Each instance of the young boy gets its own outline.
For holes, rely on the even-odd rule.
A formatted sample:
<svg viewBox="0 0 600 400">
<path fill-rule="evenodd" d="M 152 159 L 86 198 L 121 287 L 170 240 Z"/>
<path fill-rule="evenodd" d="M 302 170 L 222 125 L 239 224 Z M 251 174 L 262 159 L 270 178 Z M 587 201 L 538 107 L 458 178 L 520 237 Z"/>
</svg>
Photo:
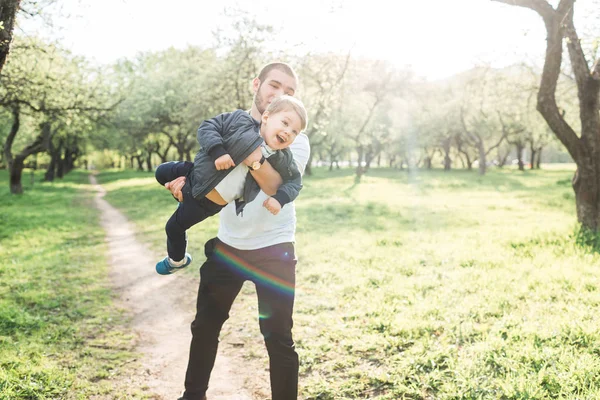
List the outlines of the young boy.
<svg viewBox="0 0 600 400">
<path fill-rule="evenodd" d="M 163 276 L 187 267 L 193 259 L 185 250 L 187 243 L 186 231 L 192 226 L 217 213 L 231 201 L 235 201 L 238 215 L 242 212 L 245 204 L 253 200 L 260 191 L 259 186 L 248 172 L 248 168 L 258 170 L 266 158 L 276 171 L 281 175 L 283 182 L 276 194 L 266 200 L 263 204 L 272 214 L 276 215 L 284 205 L 293 201 L 297 196 L 302 187 L 301 176 L 288 147 L 307 124 L 307 113 L 302 103 L 293 97 L 284 95 L 273 100 L 262 115 L 261 122 L 257 122 L 246 112 L 242 110 L 222 114 L 212 119 L 204 121 L 198 129 L 197 139 L 201 147 L 193 162 L 169 162 L 161 164 L 157 169 L 155 175 L 158 182 L 162 185 L 180 176 L 187 176 L 186 182 L 182 190 L 183 199 L 169 220 L 166 225 L 168 256 L 156 264 L 156 271 Z M 262 157 L 247 166 L 243 163 L 260 146 Z"/>
</svg>

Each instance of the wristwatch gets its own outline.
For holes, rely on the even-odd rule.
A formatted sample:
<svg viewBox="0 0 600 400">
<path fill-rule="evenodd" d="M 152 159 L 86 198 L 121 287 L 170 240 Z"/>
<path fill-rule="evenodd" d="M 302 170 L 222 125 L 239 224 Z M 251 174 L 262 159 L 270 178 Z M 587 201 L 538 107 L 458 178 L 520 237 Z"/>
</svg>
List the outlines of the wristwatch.
<svg viewBox="0 0 600 400">
<path fill-rule="evenodd" d="M 259 169 L 261 169 L 260 168 L 266 159 L 264 155 L 263 155 L 259 161 L 255 161 L 251 164 L 250 168 L 255 171 Z"/>
</svg>

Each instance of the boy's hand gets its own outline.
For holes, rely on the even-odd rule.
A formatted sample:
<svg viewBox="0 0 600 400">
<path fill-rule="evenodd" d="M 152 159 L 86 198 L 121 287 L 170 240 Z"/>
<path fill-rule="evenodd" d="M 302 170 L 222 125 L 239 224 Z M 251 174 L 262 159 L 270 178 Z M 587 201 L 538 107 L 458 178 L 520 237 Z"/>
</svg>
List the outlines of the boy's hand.
<svg viewBox="0 0 600 400">
<path fill-rule="evenodd" d="M 180 202 L 184 201 L 183 200 L 183 195 L 181 190 L 185 184 L 186 178 L 182 176 L 175 179 L 169 182 L 165 183 L 165 188 L 170 191 L 173 196 Z"/>
<path fill-rule="evenodd" d="M 269 197 L 263 202 L 263 206 L 270 212 L 274 215 L 277 215 L 280 211 L 282 207 L 280 203 L 274 198 L 273 197 Z"/>
<path fill-rule="evenodd" d="M 225 170 L 235 166 L 234 162 L 229 154 L 224 154 L 215 160 L 215 166 L 217 170 Z"/>
<path fill-rule="evenodd" d="M 261 160 L 262 156 L 261 146 L 258 146 L 243 162 L 246 166 L 250 167 L 253 162 Z"/>
</svg>

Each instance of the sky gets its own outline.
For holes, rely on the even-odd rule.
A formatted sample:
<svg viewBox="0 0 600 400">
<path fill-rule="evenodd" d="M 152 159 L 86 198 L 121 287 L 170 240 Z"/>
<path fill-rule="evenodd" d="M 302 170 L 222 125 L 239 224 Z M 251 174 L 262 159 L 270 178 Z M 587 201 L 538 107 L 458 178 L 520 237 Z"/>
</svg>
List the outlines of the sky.
<svg viewBox="0 0 600 400">
<path fill-rule="evenodd" d="M 99 63 L 110 63 L 120 58 L 133 56 L 140 51 L 159 50 L 171 47 L 182 48 L 192 44 L 207 47 L 214 44 L 213 30 L 218 29 L 230 30 L 231 18 L 225 15 L 236 9 L 254 18 L 260 23 L 272 25 L 275 30 L 270 46 L 274 49 L 286 49 L 297 54 L 312 52 L 331 51 L 346 54 L 351 50 L 354 56 L 387 60 L 399 67 L 410 66 L 419 75 L 429 79 L 442 78 L 478 65 L 487 64 L 500 67 L 525 59 L 532 61 L 542 59 L 545 48 L 545 30 L 541 18 L 531 10 L 509 6 L 488 0 L 377 0 L 359 1 L 351 0 L 255 1 L 221 0 L 216 1 L 194 0 L 62 0 L 60 8 L 52 11 L 55 28 L 51 30 L 31 21 L 20 21 L 19 28 L 22 33 L 58 37 L 66 47 Z M 583 4 L 589 6 L 597 0 L 579 0 L 577 6 Z"/>
</svg>

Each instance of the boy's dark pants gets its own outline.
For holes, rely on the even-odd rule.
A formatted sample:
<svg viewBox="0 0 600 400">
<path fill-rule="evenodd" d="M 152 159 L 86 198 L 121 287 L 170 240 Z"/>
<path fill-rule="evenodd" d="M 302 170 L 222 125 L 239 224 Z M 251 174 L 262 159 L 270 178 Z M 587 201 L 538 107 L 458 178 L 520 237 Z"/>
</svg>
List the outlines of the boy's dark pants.
<svg viewBox="0 0 600 400">
<path fill-rule="evenodd" d="M 155 175 L 158 182 L 162 185 L 181 176 L 186 176 L 186 181 L 184 187 L 182 188 L 183 200 L 179 205 L 166 224 L 165 229 L 167 236 L 167 249 L 169 257 L 176 262 L 184 259 L 187 242 L 186 231 L 194 225 L 213 215 L 217 214 L 223 207 L 203 197 L 199 199 L 195 199 L 192 195 L 189 173 L 193 167 L 193 163 L 185 161 L 181 162 L 177 161 L 162 163 L 156 170 Z"/>
<path fill-rule="evenodd" d="M 296 260 L 293 243 L 284 243 L 255 250 L 238 250 L 221 242 L 217 237 L 205 243 L 205 252 L 207 259 L 200 269 L 201 278 L 197 300 L 197 313 L 195 319 L 191 325 L 192 337 L 189 360 L 186 374 L 184 399 L 189 400 L 200 400 L 205 395 L 217 352 L 219 334 L 223 324 L 228 319 L 231 305 L 247 279 L 255 283 L 259 306 L 259 323 L 269 356 L 272 400 L 297 400 L 299 362 L 292 337 L 292 318 L 295 289 L 295 272 Z"/>
</svg>

